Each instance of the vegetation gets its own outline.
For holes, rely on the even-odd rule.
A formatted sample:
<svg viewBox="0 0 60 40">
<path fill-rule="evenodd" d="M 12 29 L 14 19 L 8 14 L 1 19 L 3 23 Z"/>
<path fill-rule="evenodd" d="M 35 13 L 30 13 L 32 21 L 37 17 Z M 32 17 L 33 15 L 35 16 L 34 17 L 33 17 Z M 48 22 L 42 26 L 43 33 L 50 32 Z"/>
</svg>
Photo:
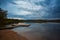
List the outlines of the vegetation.
<svg viewBox="0 0 60 40">
<path fill-rule="evenodd" d="M 60 20 L 24 20 L 12 19 L 7 19 L 5 23 L 8 24 L 19 23 L 19 22 L 22 23 L 26 22 L 27 23 L 42 23 L 53 22 L 60 23 Z"/>
<path fill-rule="evenodd" d="M 5 25 L 5 20 L 7 17 L 7 11 L 5 11 L 0 8 L 0 27 L 4 27 Z"/>
</svg>

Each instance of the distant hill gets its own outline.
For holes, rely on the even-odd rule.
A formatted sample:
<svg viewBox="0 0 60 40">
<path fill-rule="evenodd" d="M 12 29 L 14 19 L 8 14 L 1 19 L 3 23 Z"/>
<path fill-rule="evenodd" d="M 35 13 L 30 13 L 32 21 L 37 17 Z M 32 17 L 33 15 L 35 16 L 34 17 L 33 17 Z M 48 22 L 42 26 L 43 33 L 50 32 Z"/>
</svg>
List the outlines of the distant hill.
<svg viewBox="0 0 60 40">
<path fill-rule="evenodd" d="M 18 23 L 20 22 L 21 23 L 27 22 L 32 23 L 41 23 L 52 22 L 60 23 L 60 20 L 41 20 L 43 19 L 35 20 L 24 20 L 12 19 L 5 19 L 5 24 L 9 24 Z"/>
<path fill-rule="evenodd" d="M 38 23 L 49 22 L 55 22 L 60 23 L 60 20 L 20 20 L 20 22 L 31 22 Z"/>
</svg>

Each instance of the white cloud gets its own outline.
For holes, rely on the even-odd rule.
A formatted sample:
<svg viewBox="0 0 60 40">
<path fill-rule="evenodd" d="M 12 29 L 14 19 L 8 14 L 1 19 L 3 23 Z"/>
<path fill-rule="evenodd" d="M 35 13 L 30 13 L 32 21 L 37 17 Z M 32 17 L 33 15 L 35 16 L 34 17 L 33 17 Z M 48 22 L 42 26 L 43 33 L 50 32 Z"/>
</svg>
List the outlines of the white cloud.
<svg viewBox="0 0 60 40">
<path fill-rule="evenodd" d="M 18 10 L 18 8 L 12 4 L 10 3 L 11 4 L 7 5 L 7 8 L 8 12 L 13 14 L 14 15 L 27 15 L 32 14 L 32 12 L 23 10 Z M 8 8 L 8 6 L 9 6 L 9 7 Z"/>
<path fill-rule="evenodd" d="M 8 19 L 13 19 L 24 20 L 24 18 L 12 17 L 8 17 Z"/>
<path fill-rule="evenodd" d="M 14 5 L 18 7 L 18 8 L 22 8 L 32 10 L 39 10 L 43 8 L 42 6 L 38 6 L 29 2 L 23 1 L 13 1 L 18 5 Z"/>
<path fill-rule="evenodd" d="M 31 0 L 31 2 L 35 2 L 44 1 L 46 0 Z"/>
<path fill-rule="evenodd" d="M 35 18 L 40 18 L 46 13 L 41 13 L 44 11 L 40 11 L 44 9 L 44 7 L 40 5 L 39 6 L 33 3 L 35 2 L 44 1 L 42 0 L 34 0 L 36 1 L 32 0 L 31 1 L 27 0 L 29 1 L 17 0 L 19 1 L 16 0 L 12 2 L 16 3 L 15 4 L 9 3 L 9 5 L 7 5 L 7 8 L 10 14 L 11 13 L 14 15 L 21 15 L 34 19 L 33 18 L 37 19 Z M 21 9 L 22 9 L 22 10 L 21 11 Z M 27 15 L 28 15 L 29 16 L 27 16 Z M 27 19 L 28 19 L 29 18 L 27 18 Z"/>
<path fill-rule="evenodd" d="M 15 11 L 15 15 L 27 15 L 31 14 L 31 12 L 25 11 L 21 10 L 23 11 Z"/>
<path fill-rule="evenodd" d="M 38 6 L 31 3 L 29 2 L 26 2 L 26 1 L 14 1 L 17 5 L 14 5 L 15 4 L 9 3 L 9 5 L 7 5 L 7 9 L 8 9 L 9 13 L 12 13 L 13 15 L 31 15 L 31 14 L 34 14 L 34 11 L 38 11 L 44 8 L 42 6 Z M 18 8 L 22 8 L 18 10 Z M 31 11 L 28 11 L 28 10 L 31 10 Z M 27 10 L 27 9 L 29 9 Z M 8 6 L 9 6 L 9 7 Z M 21 10 L 22 9 L 22 10 Z M 25 10 L 24 10 L 25 9 Z"/>
</svg>

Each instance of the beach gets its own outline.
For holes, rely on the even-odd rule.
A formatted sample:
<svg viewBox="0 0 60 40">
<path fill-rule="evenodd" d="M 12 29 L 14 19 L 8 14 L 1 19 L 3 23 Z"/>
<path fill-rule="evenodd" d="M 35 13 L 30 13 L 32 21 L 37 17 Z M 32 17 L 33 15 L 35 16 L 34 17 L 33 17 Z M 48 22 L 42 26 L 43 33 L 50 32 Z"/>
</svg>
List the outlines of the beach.
<svg viewBox="0 0 60 40">
<path fill-rule="evenodd" d="M 26 38 L 20 35 L 19 35 L 15 32 L 11 30 L 7 29 L 5 30 L 0 30 L 0 40 L 28 40 Z"/>
</svg>

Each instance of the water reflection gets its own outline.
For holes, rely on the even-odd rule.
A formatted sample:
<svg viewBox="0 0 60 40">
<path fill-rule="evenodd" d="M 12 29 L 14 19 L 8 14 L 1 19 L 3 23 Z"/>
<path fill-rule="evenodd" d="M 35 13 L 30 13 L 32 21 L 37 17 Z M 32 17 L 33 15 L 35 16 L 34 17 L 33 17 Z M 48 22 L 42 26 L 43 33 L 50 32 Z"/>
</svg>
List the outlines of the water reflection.
<svg viewBox="0 0 60 40">
<path fill-rule="evenodd" d="M 29 27 L 21 27 L 13 29 L 13 30 L 22 35 L 26 37 L 30 40 L 60 40 L 60 23 L 28 23 L 32 25 Z"/>
</svg>

